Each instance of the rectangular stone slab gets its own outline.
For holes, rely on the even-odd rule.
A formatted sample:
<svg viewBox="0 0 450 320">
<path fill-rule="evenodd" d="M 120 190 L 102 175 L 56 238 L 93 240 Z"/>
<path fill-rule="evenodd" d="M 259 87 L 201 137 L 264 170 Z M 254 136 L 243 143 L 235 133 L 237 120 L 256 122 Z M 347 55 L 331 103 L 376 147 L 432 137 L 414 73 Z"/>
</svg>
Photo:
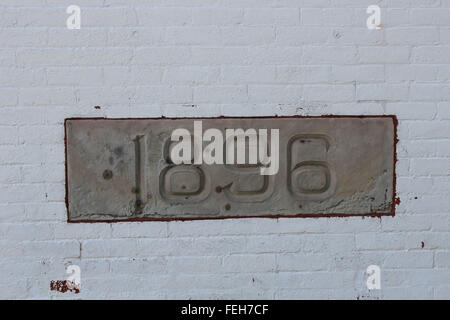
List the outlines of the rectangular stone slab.
<svg viewBox="0 0 450 320">
<path fill-rule="evenodd" d="M 138 220 L 201 219 L 249 217 L 309 217 L 365 215 L 394 215 L 396 120 L 394 116 L 341 116 L 333 117 L 222 118 L 168 119 L 66 119 L 66 182 L 68 222 Z M 279 172 L 274 175 L 261 175 L 258 166 L 204 164 L 198 165 L 174 165 L 170 156 L 172 130 L 183 127 L 193 133 L 194 121 L 202 120 L 203 132 L 209 128 L 216 128 L 224 132 L 226 128 L 259 129 L 279 129 Z"/>
</svg>

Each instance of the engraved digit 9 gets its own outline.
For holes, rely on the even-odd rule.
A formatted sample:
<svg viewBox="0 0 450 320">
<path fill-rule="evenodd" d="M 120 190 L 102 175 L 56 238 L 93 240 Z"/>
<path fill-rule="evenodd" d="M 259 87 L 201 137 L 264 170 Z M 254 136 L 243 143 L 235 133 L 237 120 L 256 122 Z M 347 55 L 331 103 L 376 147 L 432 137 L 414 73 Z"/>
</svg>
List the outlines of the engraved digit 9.
<svg viewBox="0 0 450 320">
<path fill-rule="evenodd" d="M 256 131 L 252 140 L 250 136 L 248 139 L 248 143 L 245 143 L 245 134 L 242 132 L 243 137 L 238 135 L 238 136 L 231 139 L 235 139 L 232 144 L 231 150 L 227 150 L 227 156 L 229 151 L 232 151 L 233 157 L 236 153 L 237 158 L 241 157 L 241 162 L 244 162 L 244 164 L 226 164 L 225 167 L 233 173 L 234 181 L 223 187 L 223 189 L 226 195 L 231 201 L 238 202 L 246 202 L 250 203 L 255 202 L 262 202 L 268 199 L 273 194 L 275 175 L 261 175 L 261 167 L 264 165 L 256 159 L 257 148 Z M 239 137 L 246 148 L 238 150 L 237 143 Z M 247 156 L 249 164 L 245 164 L 246 161 Z M 251 157 L 255 157 L 252 162 Z"/>
</svg>

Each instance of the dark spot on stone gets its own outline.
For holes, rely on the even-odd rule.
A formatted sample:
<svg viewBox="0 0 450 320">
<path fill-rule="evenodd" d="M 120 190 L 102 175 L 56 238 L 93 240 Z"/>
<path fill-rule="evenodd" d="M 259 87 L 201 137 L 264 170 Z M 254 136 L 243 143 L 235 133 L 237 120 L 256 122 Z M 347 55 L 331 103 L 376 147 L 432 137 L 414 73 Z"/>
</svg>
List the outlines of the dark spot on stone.
<svg viewBox="0 0 450 320">
<path fill-rule="evenodd" d="M 103 173 L 103 178 L 106 180 L 110 180 L 112 178 L 113 174 L 111 170 L 105 170 Z"/>
<path fill-rule="evenodd" d="M 135 204 L 136 208 L 142 208 L 143 206 L 142 201 L 140 200 L 136 200 Z"/>
<path fill-rule="evenodd" d="M 215 189 L 215 190 L 217 193 L 221 193 L 222 191 L 222 187 L 221 186 L 217 186 Z"/>
<path fill-rule="evenodd" d="M 113 150 L 113 151 L 116 156 L 119 157 L 123 155 L 123 147 L 118 147 Z"/>
<path fill-rule="evenodd" d="M 93 108 L 97 109 L 101 109 L 101 107 L 100 106 L 96 106 Z"/>
<path fill-rule="evenodd" d="M 225 210 L 228 211 L 231 209 L 231 205 L 230 204 L 226 204 L 225 206 Z"/>
<path fill-rule="evenodd" d="M 339 39 L 343 36 L 342 35 L 340 32 L 336 31 L 335 32 L 334 30 L 333 35 L 335 39 Z"/>
<path fill-rule="evenodd" d="M 135 194 L 140 193 L 140 189 L 136 187 L 133 187 L 132 189 L 132 193 L 134 193 Z"/>
<path fill-rule="evenodd" d="M 422 240 L 421 244 L 421 248 L 424 248 L 424 242 Z"/>
</svg>

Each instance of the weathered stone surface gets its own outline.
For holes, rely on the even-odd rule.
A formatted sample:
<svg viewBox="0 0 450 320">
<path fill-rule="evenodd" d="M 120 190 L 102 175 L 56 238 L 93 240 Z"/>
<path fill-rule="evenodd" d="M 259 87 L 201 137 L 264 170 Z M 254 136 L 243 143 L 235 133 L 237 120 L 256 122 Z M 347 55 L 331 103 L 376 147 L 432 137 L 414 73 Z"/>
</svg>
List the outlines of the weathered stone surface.
<svg viewBox="0 0 450 320">
<path fill-rule="evenodd" d="M 395 123 L 392 117 L 372 117 L 275 118 L 175 119 L 66 119 L 67 183 L 69 221 L 99 220 L 216 218 L 221 217 L 323 215 L 392 214 L 394 194 Z M 194 120 L 202 120 L 204 131 L 209 128 L 217 128 L 223 131 L 227 128 L 279 129 L 280 141 L 279 155 L 281 159 L 277 175 L 261 176 L 258 168 L 233 165 L 173 165 L 170 156 L 172 130 L 183 127 L 193 132 Z"/>
</svg>

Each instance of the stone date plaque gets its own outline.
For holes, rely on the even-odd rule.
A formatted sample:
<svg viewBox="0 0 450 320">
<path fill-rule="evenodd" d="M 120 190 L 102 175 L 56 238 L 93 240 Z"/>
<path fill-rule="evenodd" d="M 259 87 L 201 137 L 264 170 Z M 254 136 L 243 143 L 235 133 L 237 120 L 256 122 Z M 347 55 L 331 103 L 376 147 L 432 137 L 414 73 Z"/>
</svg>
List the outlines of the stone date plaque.
<svg viewBox="0 0 450 320">
<path fill-rule="evenodd" d="M 69 222 L 212 219 L 217 218 L 261 217 L 310 217 L 366 215 L 370 216 L 393 215 L 395 210 L 395 172 L 396 116 L 328 116 L 324 117 L 229 118 L 135 119 L 74 118 L 65 120 L 66 150 L 66 198 Z M 254 129 L 257 133 L 262 129 L 268 132 L 267 151 L 274 156 L 276 150 L 271 143 L 276 138 L 270 135 L 272 129 L 278 129 L 278 169 L 276 174 L 261 174 L 261 167 L 268 165 L 259 161 L 255 164 L 223 164 L 189 163 L 175 164 L 172 152 L 178 141 L 172 141 L 171 136 L 175 129 L 183 128 L 192 133 L 192 145 L 195 141 L 195 122 L 202 124 L 202 134 L 210 128 L 225 135 L 226 129 Z M 258 151 L 249 147 L 250 139 L 245 140 L 245 156 Z M 212 140 L 200 140 L 203 151 Z M 223 154 L 224 160 L 228 150 L 223 139 Z"/>
</svg>

